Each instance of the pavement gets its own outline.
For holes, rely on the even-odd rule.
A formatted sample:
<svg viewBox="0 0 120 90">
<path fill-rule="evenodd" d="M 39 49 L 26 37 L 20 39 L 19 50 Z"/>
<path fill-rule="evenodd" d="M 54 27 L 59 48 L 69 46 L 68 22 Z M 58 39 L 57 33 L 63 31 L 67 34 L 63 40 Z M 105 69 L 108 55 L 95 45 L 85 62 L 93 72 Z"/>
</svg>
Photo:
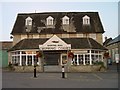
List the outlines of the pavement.
<svg viewBox="0 0 120 90">
<path fill-rule="evenodd" d="M 112 66 L 109 66 L 107 71 L 105 72 L 88 73 L 65 73 L 66 78 L 62 78 L 62 73 L 37 73 L 37 78 L 34 78 L 33 73 L 17 73 L 13 72 L 3 71 L 2 76 L 2 84 L 3 88 L 118 88 L 118 76 L 119 76 L 117 72 L 116 66 L 114 65 L 110 65 Z"/>
</svg>

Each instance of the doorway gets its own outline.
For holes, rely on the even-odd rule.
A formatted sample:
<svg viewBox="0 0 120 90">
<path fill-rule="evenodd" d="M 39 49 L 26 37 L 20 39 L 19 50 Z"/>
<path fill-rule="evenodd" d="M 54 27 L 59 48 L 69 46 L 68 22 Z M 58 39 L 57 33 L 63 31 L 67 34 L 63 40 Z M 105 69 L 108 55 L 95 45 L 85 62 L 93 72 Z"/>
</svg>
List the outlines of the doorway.
<svg viewBox="0 0 120 90">
<path fill-rule="evenodd" d="M 45 66 L 52 65 L 59 65 L 60 57 L 60 53 L 44 53 L 44 64 Z"/>
</svg>

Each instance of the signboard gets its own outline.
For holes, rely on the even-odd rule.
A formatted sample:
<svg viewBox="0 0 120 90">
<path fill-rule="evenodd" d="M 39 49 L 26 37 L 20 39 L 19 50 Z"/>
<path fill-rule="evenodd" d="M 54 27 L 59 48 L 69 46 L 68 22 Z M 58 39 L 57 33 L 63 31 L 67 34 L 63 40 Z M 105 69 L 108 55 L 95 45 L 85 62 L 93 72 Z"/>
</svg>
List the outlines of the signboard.
<svg viewBox="0 0 120 90">
<path fill-rule="evenodd" d="M 39 45 L 39 49 L 42 50 L 70 50 L 71 48 L 71 44 L 68 44 L 66 43 L 61 39 L 55 35 L 48 40 L 42 45 Z"/>
<path fill-rule="evenodd" d="M 70 50 L 71 48 L 71 46 L 66 46 L 68 47 L 64 46 L 59 46 L 55 45 L 57 46 L 49 46 L 47 47 L 43 46 L 39 46 L 39 49 L 42 50 Z"/>
</svg>

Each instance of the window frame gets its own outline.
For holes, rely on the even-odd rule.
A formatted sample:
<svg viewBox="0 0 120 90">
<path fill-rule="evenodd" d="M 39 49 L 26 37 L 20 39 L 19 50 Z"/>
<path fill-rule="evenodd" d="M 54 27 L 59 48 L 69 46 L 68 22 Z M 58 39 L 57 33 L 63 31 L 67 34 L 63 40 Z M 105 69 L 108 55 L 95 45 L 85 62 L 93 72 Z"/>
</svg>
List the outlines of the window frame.
<svg viewBox="0 0 120 90">
<path fill-rule="evenodd" d="M 69 17 L 68 16 L 64 16 L 62 19 L 62 24 L 65 25 L 69 25 L 70 21 L 69 22 Z"/>
<path fill-rule="evenodd" d="M 47 20 L 47 25 L 53 25 L 54 23 L 54 18 L 52 16 L 48 16 L 50 17 L 47 17 L 46 22 Z"/>
<path fill-rule="evenodd" d="M 83 25 L 90 25 L 90 17 L 86 15 L 83 17 Z"/>
<path fill-rule="evenodd" d="M 26 21 L 25 24 L 27 26 L 31 26 L 32 24 L 32 18 L 31 17 L 27 17 L 25 21 Z"/>
</svg>

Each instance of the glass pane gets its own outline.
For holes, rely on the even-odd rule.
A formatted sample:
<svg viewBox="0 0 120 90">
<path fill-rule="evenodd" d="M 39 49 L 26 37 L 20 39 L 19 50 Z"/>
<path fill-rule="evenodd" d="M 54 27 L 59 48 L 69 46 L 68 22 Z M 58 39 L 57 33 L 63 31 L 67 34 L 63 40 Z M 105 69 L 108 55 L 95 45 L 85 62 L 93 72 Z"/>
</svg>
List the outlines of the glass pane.
<svg viewBox="0 0 120 90">
<path fill-rule="evenodd" d="M 25 66 L 26 64 L 26 56 L 22 56 L 22 65 Z"/>
<path fill-rule="evenodd" d="M 24 51 L 22 51 L 22 54 L 26 54 L 26 52 Z"/>
<path fill-rule="evenodd" d="M 83 55 L 78 55 L 79 64 L 83 64 Z"/>
<path fill-rule="evenodd" d="M 32 64 L 32 56 L 27 56 L 28 60 L 28 65 L 31 66 Z"/>
</svg>

